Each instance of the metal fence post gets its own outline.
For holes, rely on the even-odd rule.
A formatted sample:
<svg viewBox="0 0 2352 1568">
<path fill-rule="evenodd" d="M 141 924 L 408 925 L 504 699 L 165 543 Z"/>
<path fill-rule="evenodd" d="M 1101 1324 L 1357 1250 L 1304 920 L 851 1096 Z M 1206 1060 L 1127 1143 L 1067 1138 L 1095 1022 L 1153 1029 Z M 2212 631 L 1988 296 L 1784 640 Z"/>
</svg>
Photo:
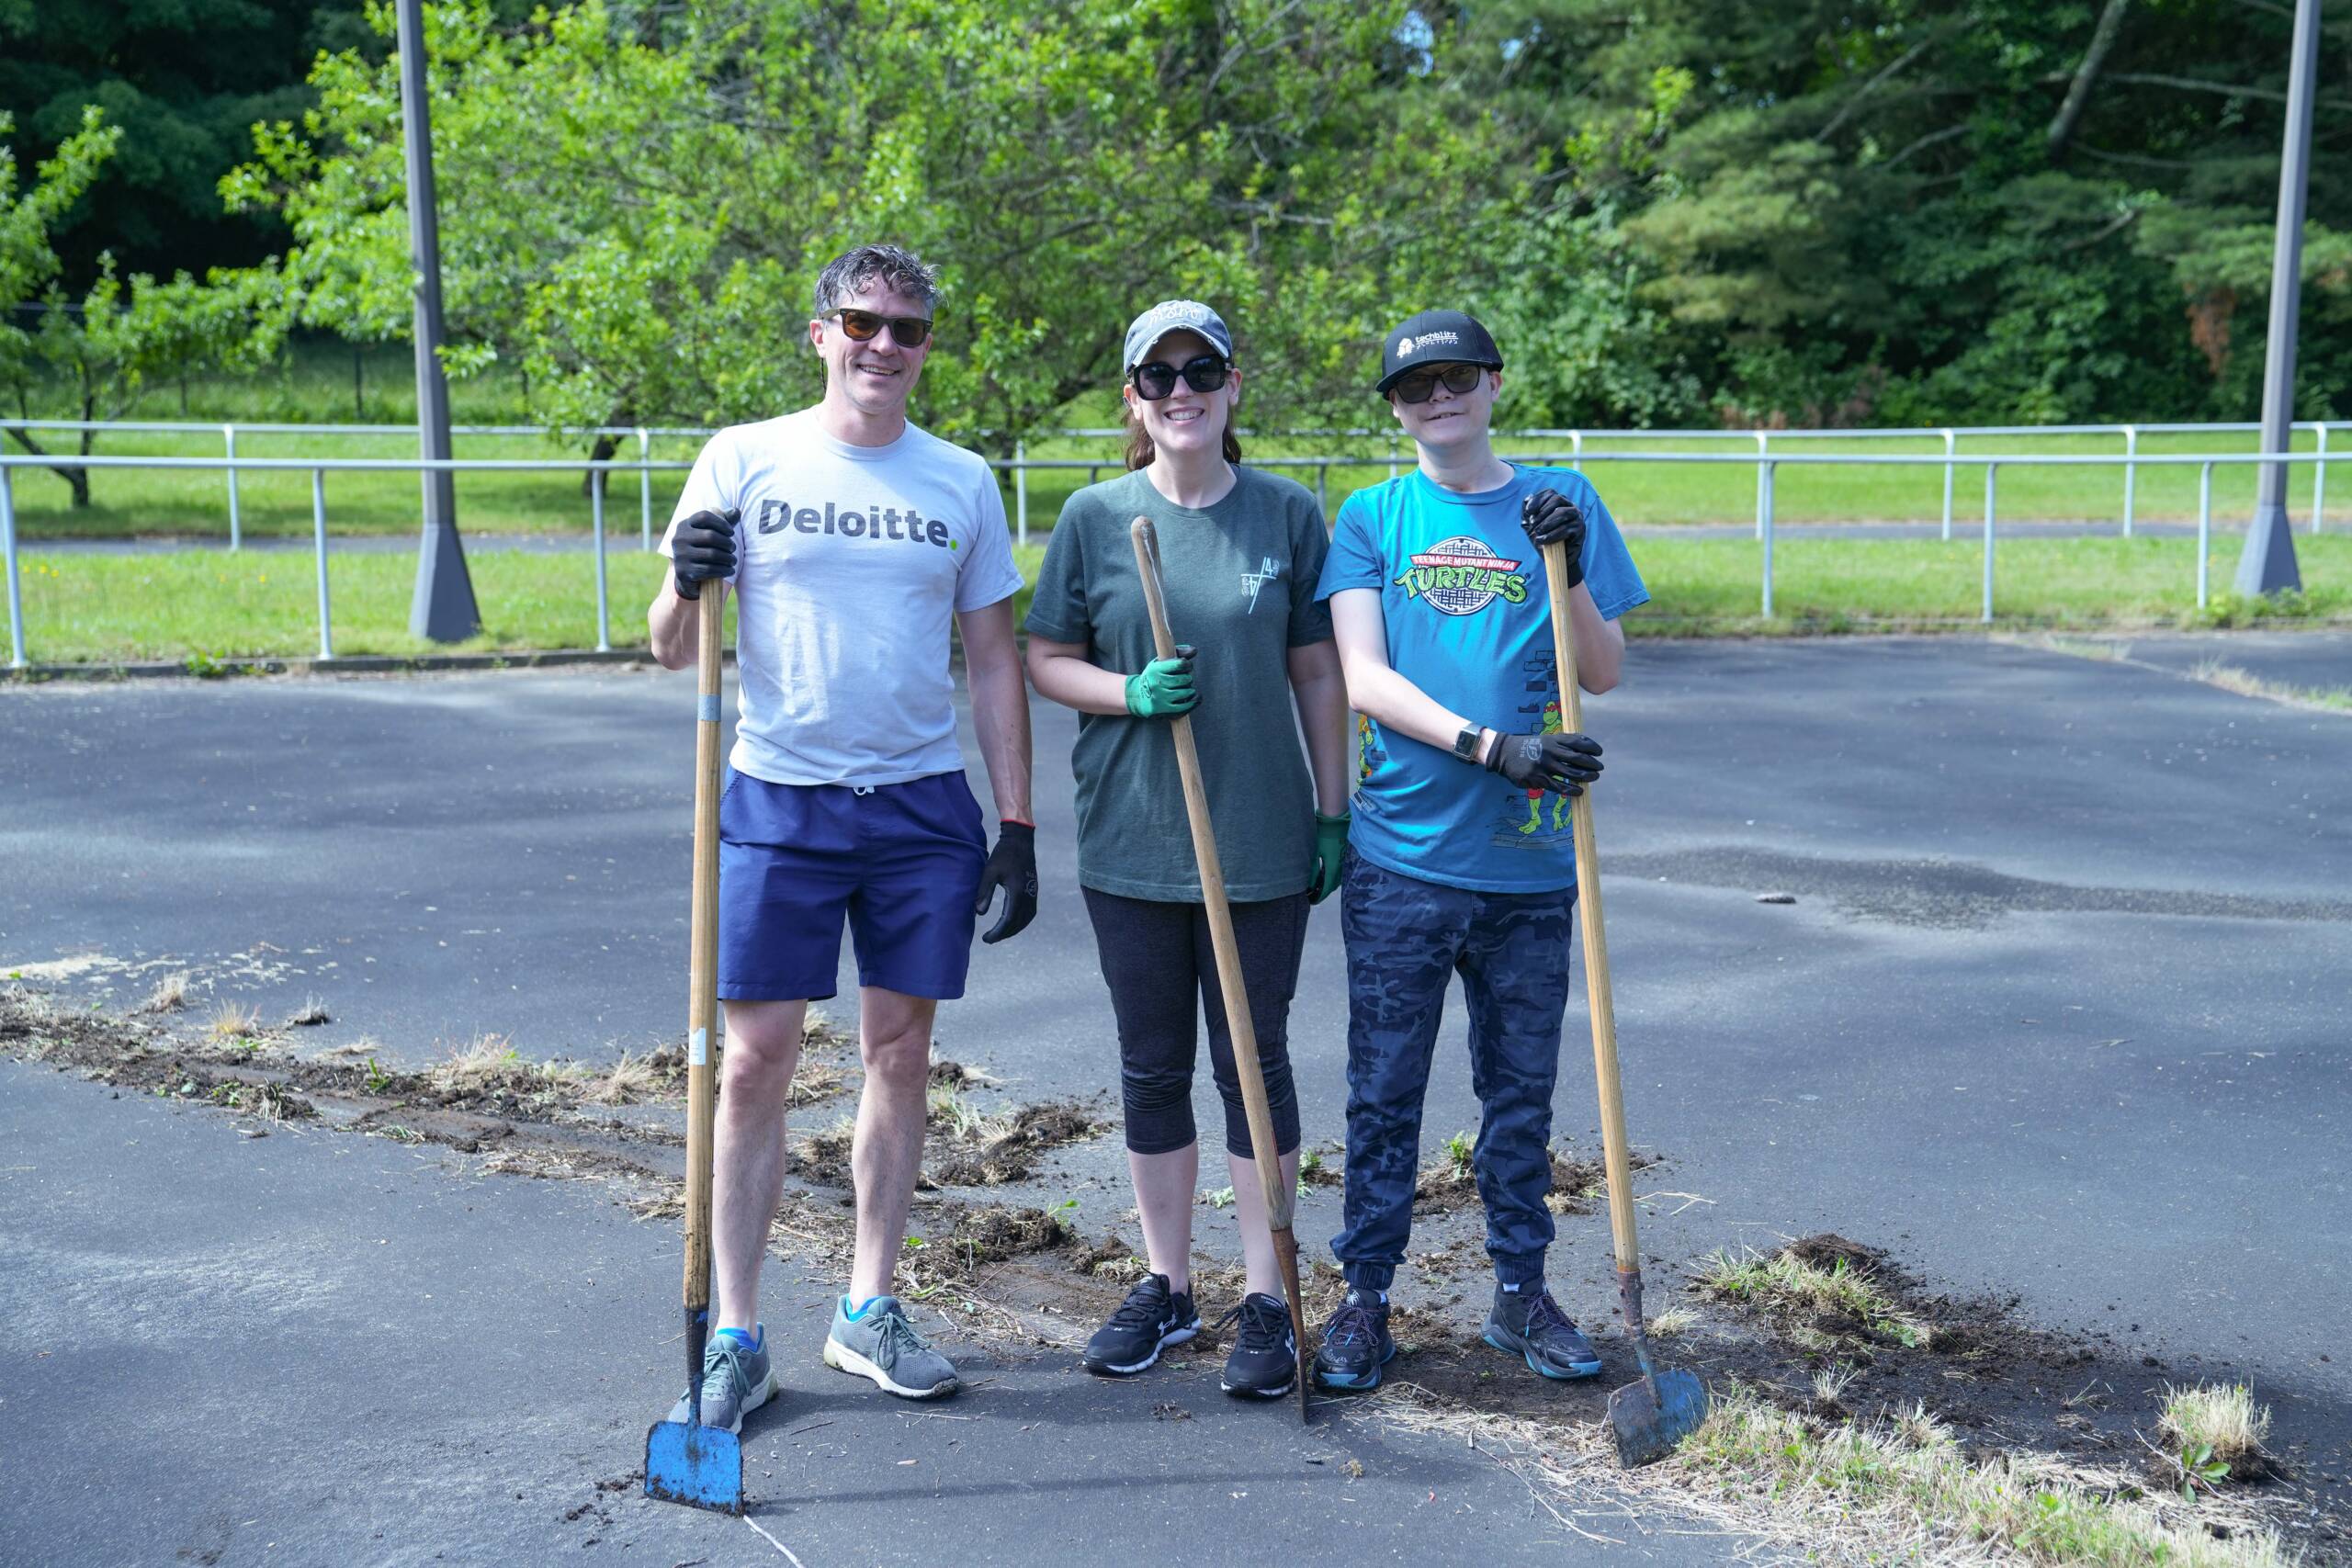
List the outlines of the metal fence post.
<svg viewBox="0 0 2352 1568">
<path fill-rule="evenodd" d="M 1398 477 L 1398 434 L 1393 431 L 1388 434 L 1388 451 L 1387 476 L 1391 480 Z"/>
<path fill-rule="evenodd" d="M 230 534 L 229 550 L 233 553 L 241 549 L 241 527 L 238 472 L 235 463 L 236 454 L 234 424 L 223 424 L 222 429 L 228 463 L 227 478 Z"/>
<path fill-rule="evenodd" d="M 1014 481 L 1017 543 L 1023 547 L 1028 545 L 1028 502 L 1026 476 L 1025 440 L 1016 440 L 1014 458 L 1015 464 Z"/>
<path fill-rule="evenodd" d="M 2315 535 L 2321 532 L 2324 509 L 2324 479 L 2329 426 L 2325 421 L 2320 421 L 2317 427 L 2317 457 L 2314 464 L 2314 476 L 2310 532 Z"/>
<path fill-rule="evenodd" d="M 649 552 L 652 549 L 650 479 L 650 434 L 644 426 L 639 426 L 635 433 L 640 447 L 640 496 L 641 549 Z"/>
<path fill-rule="evenodd" d="M 1981 621 L 1989 626 L 1994 620 L 1996 491 L 1998 463 L 1986 464 L 1983 539 L 1983 577 Z"/>
<path fill-rule="evenodd" d="M 596 651 L 609 651 L 608 591 L 605 521 L 605 473 L 601 470 L 591 470 L 593 549 L 594 554 L 597 626 Z"/>
<path fill-rule="evenodd" d="M 322 469 L 313 468 L 313 510 L 317 597 L 320 632 L 319 657 L 322 660 L 334 658 L 332 642 L 327 550 L 326 517 Z"/>
<path fill-rule="evenodd" d="M 1570 431 L 1572 455 L 1570 465 L 1572 470 L 1581 473 L 1581 463 L 1582 432 L 1579 430 Z"/>
<path fill-rule="evenodd" d="M 1757 535 L 1759 539 L 1764 536 L 1764 513 L 1766 504 L 1764 469 L 1760 460 L 1758 471 Z M 1759 460 L 1765 457 L 1769 449 L 1769 433 L 1758 431 L 1755 434 Z"/>
<path fill-rule="evenodd" d="M 1954 479 L 1954 457 L 1956 451 L 1956 431 L 1947 426 L 1942 432 L 1945 446 L 1945 461 L 1943 477 L 1942 538 L 1948 542 L 1952 536 Z"/>
<path fill-rule="evenodd" d="M 1328 479 L 1329 464 L 1318 464 L 1316 491 L 1319 513 L 1328 520 L 1329 516 L 1328 502 Z"/>
<path fill-rule="evenodd" d="M 2211 513 L 2212 463 L 2208 461 L 2201 465 L 2200 473 L 2197 570 L 2197 607 L 2201 611 L 2208 607 L 2211 542 Z"/>
<path fill-rule="evenodd" d="M 2135 503 L 2136 463 L 2132 460 L 2136 456 L 2137 427 L 2131 425 L 2124 425 L 2127 461 L 2124 466 L 2124 491 L 2121 532 L 2124 537 L 2132 536 L 2133 530 Z"/>
<path fill-rule="evenodd" d="M 1776 465 L 1768 461 L 1760 465 L 1760 518 L 1762 526 L 1761 615 L 1768 620 L 1774 615 L 1774 476 Z"/>
<path fill-rule="evenodd" d="M 23 610 L 19 574 L 11 468 L 0 465 L 0 548 L 4 548 L 10 629 L 11 668 L 20 670 L 27 668 Z"/>
</svg>

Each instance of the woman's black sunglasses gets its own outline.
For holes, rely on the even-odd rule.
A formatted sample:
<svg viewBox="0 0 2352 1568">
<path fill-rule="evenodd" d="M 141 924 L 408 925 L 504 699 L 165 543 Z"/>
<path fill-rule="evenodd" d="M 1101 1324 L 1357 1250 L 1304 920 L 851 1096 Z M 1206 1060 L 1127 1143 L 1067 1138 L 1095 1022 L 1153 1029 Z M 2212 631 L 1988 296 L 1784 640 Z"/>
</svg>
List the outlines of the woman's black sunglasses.
<svg viewBox="0 0 2352 1568">
<path fill-rule="evenodd" d="M 1408 404 L 1420 404 L 1430 398 L 1436 386 L 1442 382 L 1448 391 L 1456 395 L 1464 395 L 1472 390 L 1484 372 L 1482 367 L 1466 363 L 1455 363 L 1412 372 L 1393 384 L 1393 389 L 1398 400 Z"/>
<path fill-rule="evenodd" d="M 1158 401 L 1172 395 L 1179 377 L 1194 392 L 1204 393 L 1216 390 L 1226 386 L 1230 367 L 1227 362 L 1215 355 L 1198 356 L 1179 367 L 1157 361 L 1137 365 L 1131 373 L 1131 379 L 1139 396 L 1147 400 Z"/>
<path fill-rule="evenodd" d="M 894 341 L 901 347 L 911 348 L 922 346 L 930 339 L 933 323 L 928 319 L 909 316 L 901 317 L 887 316 L 865 310 L 843 308 L 827 313 L 839 319 L 843 331 L 854 341 L 864 342 L 871 340 L 887 325 Z"/>
</svg>

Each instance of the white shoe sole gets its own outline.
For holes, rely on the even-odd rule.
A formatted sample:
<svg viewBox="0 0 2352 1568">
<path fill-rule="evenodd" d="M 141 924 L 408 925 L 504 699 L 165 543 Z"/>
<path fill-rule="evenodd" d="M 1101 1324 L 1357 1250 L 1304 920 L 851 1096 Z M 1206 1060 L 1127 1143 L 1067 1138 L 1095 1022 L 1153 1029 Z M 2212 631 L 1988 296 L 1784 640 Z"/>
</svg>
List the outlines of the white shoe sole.
<svg viewBox="0 0 2352 1568">
<path fill-rule="evenodd" d="M 773 1370 L 763 1383 L 749 1392 L 733 1423 L 723 1426 L 712 1423 L 703 1423 L 712 1429 L 725 1430 L 735 1435 L 740 1435 L 746 1416 L 764 1405 L 780 1389 L 781 1385 Z M 683 1420 L 684 1416 L 679 1416 L 673 1409 L 673 1419 Z"/>
<path fill-rule="evenodd" d="M 955 1392 L 959 1386 L 959 1380 L 952 1375 L 927 1389 L 900 1384 L 870 1359 L 828 1337 L 822 1354 L 823 1363 L 836 1370 L 867 1378 L 886 1392 L 903 1398 L 921 1400 L 937 1398 Z"/>
</svg>

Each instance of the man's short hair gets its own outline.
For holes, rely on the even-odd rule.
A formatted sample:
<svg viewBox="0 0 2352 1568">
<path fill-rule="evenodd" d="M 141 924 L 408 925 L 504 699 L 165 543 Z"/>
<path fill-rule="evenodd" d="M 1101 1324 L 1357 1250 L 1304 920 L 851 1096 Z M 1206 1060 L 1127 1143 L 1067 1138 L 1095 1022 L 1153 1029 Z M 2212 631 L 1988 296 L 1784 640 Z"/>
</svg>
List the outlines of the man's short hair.
<svg viewBox="0 0 2352 1568">
<path fill-rule="evenodd" d="M 878 281 L 894 292 L 920 299 L 926 316 L 934 310 L 939 294 L 936 270 L 907 249 L 891 243 L 856 246 L 831 261 L 819 275 L 814 290 L 815 315 L 820 318 L 840 308 L 843 301 Z"/>
</svg>

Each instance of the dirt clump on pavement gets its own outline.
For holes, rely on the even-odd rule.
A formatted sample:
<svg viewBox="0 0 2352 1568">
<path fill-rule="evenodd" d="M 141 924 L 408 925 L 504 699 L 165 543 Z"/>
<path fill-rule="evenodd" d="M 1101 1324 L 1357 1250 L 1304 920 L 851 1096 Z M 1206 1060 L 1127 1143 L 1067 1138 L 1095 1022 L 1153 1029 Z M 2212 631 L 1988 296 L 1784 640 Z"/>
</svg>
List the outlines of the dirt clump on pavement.
<svg viewBox="0 0 2352 1568">
<path fill-rule="evenodd" d="M 933 1243 L 961 1250 L 972 1263 L 995 1262 L 1069 1247 L 1076 1239 L 1066 1223 L 1036 1207 L 990 1206 L 966 1210 L 957 1216 L 953 1230 Z"/>
<path fill-rule="evenodd" d="M 1482 1201 L 1477 1188 L 1473 1146 L 1466 1135 L 1457 1134 L 1419 1172 L 1415 1185 L 1414 1206 L 1417 1212 L 1444 1213 L 1478 1207 Z M 1589 1215 L 1605 1198 L 1605 1167 L 1600 1156 L 1580 1157 L 1555 1147 L 1547 1151 L 1551 1168 L 1551 1182 L 1545 1203 L 1555 1213 Z M 1629 1154 L 1630 1168 L 1637 1173 L 1664 1164 L 1663 1156 L 1637 1149 Z"/>
<path fill-rule="evenodd" d="M 1076 1100 L 1056 1100 L 1023 1105 L 1008 1118 L 984 1118 L 973 1123 L 947 1128 L 945 1138 L 935 1136 L 926 1143 L 925 1176 L 933 1185 L 950 1187 L 995 1186 L 1023 1180 L 1033 1175 L 1043 1157 L 1058 1147 L 1098 1135 L 1108 1124 Z"/>
</svg>

